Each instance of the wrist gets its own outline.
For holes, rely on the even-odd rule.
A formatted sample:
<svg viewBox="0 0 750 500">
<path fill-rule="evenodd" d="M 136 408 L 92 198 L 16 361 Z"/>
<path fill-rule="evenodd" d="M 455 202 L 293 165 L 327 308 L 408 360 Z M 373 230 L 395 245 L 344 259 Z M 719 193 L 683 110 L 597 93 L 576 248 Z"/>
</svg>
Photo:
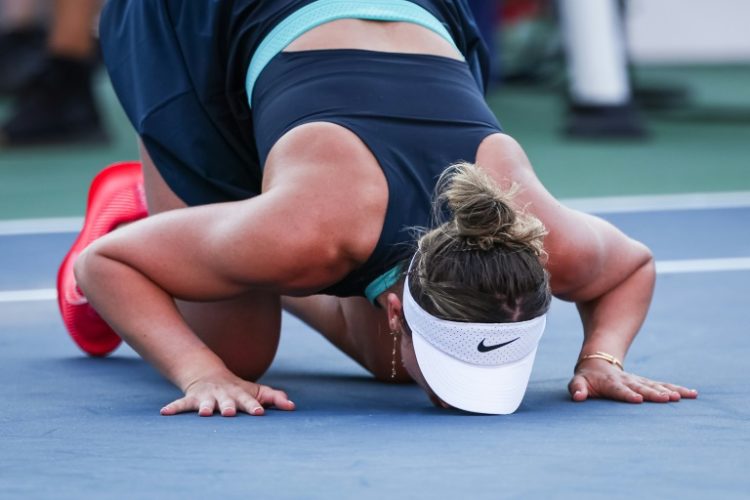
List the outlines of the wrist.
<svg viewBox="0 0 750 500">
<path fill-rule="evenodd" d="M 606 353 L 616 358 L 623 362 L 629 347 L 630 343 L 623 340 L 622 336 L 611 334 L 607 335 L 602 332 L 595 332 L 597 333 L 587 335 L 580 350 L 579 360 L 586 355 L 598 352 Z"/>
<path fill-rule="evenodd" d="M 605 351 L 597 351 L 588 353 L 584 350 L 582 351 L 574 368 L 574 372 L 577 372 L 580 367 L 584 365 L 604 367 L 606 365 L 617 368 L 622 371 L 624 371 L 624 367 L 622 361 L 617 357 Z"/>
<path fill-rule="evenodd" d="M 229 370 L 220 358 L 208 348 L 204 347 L 192 353 L 188 356 L 181 357 L 180 361 L 172 367 L 171 372 L 168 377 L 178 388 L 184 392 L 193 384 L 202 379 L 219 375 L 223 375 L 229 372 Z"/>
</svg>

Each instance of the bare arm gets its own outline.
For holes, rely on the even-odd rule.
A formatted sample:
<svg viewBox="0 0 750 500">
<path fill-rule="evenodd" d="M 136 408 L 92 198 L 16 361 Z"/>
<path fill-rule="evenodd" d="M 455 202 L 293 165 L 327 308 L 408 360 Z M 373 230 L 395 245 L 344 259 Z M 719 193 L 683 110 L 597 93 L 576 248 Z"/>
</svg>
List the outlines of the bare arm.
<svg viewBox="0 0 750 500">
<path fill-rule="evenodd" d="M 238 410 L 257 415 L 262 414 L 264 405 L 274 405 L 282 409 L 292 409 L 293 405 L 283 392 L 239 379 L 225 365 L 191 330 L 175 306 L 173 297 L 196 301 L 209 301 L 233 297 L 249 289 L 259 288 L 280 293 L 300 293 L 308 288 L 324 286 L 348 272 L 349 259 L 340 253 L 339 240 L 330 225 L 335 216 L 326 218 L 317 208 L 305 209 L 309 194 L 285 192 L 280 188 L 248 201 L 177 210 L 158 215 L 120 229 L 96 242 L 76 262 L 77 281 L 93 306 L 130 345 L 184 392 L 186 396 L 162 408 L 163 415 L 196 410 L 202 415 L 210 415 L 217 405 L 225 416 L 232 416 Z"/>
<path fill-rule="evenodd" d="M 569 249 L 561 250 L 553 244 L 554 252 L 550 256 L 550 267 L 554 270 L 553 255 L 566 270 L 561 273 L 564 278 L 558 296 L 576 303 L 583 324 L 584 339 L 579 358 L 602 351 L 623 361 L 628 350 L 644 321 L 652 299 L 655 279 L 655 269 L 652 255 L 644 245 L 627 237 L 607 223 L 597 218 L 574 212 L 571 220 L 577 223 L 579 230 L 569 233 L 580 240 L 577 244 L 567 244 Z M 698 392 L 674 384 L 656 381 L 626 372 L 602 359 L 590 358 L 579 363 L 568 388 L 574 400 L 582 401 L 590 397 L 604 397 L 635 403 L 646 401 L 658 402 L 679 401 L 682 397 L 695 398 Z"/>
<path fill-rule="evenodd" d="M 167 414 L 197 409 L 198 393 L 205 394 L 223 408 L 221 399 L 257 415 L 251 405 L 270 403 L 290 409 L 285 394 L 235 378 L 221 361 L 191 330 L 175 306 L 173 298 L 191 301 L 210 301 L 232 298 L 252 289 L 273 294 L 303 295 L 336 282 L 368 256 L 383 223 L 376 218 L 384 213 L 387 196 L 378 189 L 378 183 L 357 169 L 367 168 L 368 150 L 354 141 L 346 130 L 316 123 L 296 128 L 275 145 L 266 164 L 263 194 L 246 201 L 172 210 L 119 229 L 94 243 L 76 262 L 76 279 L 93 306 L 124 339 L 174 383 L 186 392 L 186 397 L 165 407 Z"/>
<path fill-rule="evenodd" d="M 599 351 L 603 351 L 623 360 L 646 316 L 651 302 L 655 278 L 653 258 L 647 247 L 630 238 L 602 219 L 564 207 L 547 192 L 534 173 L 526 155 L 517 143 L 507 136 L 498 136 L 485 142 L 480 149 L 480 162 L 504 188 L 515 182 L 523 188 L 516 201 L 542 220 L 550 232 L 545 240 L 552 291 L 557 297 L 576 303 L 583 325 L 584 335 L 581 356 Z M 619 370 L 603 360 L 591 359 L 581 363 L 570 385 L 571 393 L 577 401 L 592 396 L 600 396 L 640 403 L 644 398 L 654 401 L 676 400 L 681 397 L 695 397 L 695 393 L 678 386 L 650 381 L 641 377 L 623 375 Z"/>
<path fill-rule="evenodd" d="M 629 238 L 608 223 L 592 216 L 565 209 L 567 219 L 561 227 L 567 231 L 561 236 L 559 228 L 551 230 L 547 245 L 550 256 L 548 265 L 552 278 L 553 293 L 560 298 L 577 303 L 585 334 L 581 354 L 604 351 L 622 360 L 645 319 L 651 301 L 655 278 L 653 259 L 649 250 L 642 244 Z"/>
</svg>

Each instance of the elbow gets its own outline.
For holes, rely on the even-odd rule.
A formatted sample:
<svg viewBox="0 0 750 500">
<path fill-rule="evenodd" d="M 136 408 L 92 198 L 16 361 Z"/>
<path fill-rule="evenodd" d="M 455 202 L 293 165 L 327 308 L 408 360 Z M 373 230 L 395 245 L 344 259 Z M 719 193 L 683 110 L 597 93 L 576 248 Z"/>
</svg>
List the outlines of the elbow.
<svg viewBox="0 0 750 500">
<path fill-rule="evenodd" d="M 651 250 L 644 244 L 635 240 L 634 243 L 637 247 L 636 252 L 637 257 L 636 260 L 638 264 L 634 272 L 640 272 L 649 275 L 651 281 L 654 282 L 656 275 L 656 269 L 654 256 Z"/>
<path fill-rule="evenodd" d="M 319 290 L 335 283 L 348 274 L 353 267 L 344 249 L 327 238 L 325 231 L 320 233 L 307 235 L 297 233 L 295 239 L 286 242 L 283 246 L 285 250 L 285 258 L 281 259 L 278 266 L 275 270 L 269 284 L 283 293 L 293 294 L 308 293 Z"/>
<path fill-rule="evenodd" d="M 305 255 L 308 259 L 300 259 L 296 262 L 300 267 L 294 270 L 288 277 L 290 281 L 297 281 L 295 288 L 303 290 L 312 290 L 328 286 L 340 280 L 351 270 L 346 252 L 339 246 L 331 242 L 316 238 L 300 249 L 298 255 Z"/>
<path fill-rule="evenodd" d="M 551 283 L 554 295 L 561 299 L 576 302 L 592 300 L 615 288 L 635 275 L 638 275 L 653 285 L 656 277 L 654 256 L 650 249 L 642 243 L 629 238 L 615 253 L 606 253 L 603 247 L 591 247 L 585 252 L 577 253 L 576 258 L 557 266 L 556 272 L 552 274 Z"/>
<path fill-rule="evenodd" d="M 634 241 L 638 248 L 636 250 L 639 256 L 641 262 L 641 266 L 649 266 L 654 267 L 654 257 L 652 251 L 644 244 L 640 242 Z"/>
<path fill-rule="evenodd" d="M 639 271 L 643 269 L 651 269 L 652 272 L 655 272 L 655 260 L 652 251 L 646 245 L 641 242 L 631 238 L 628 239 L 629 247 L 624 262 L 627 263 L 631 274 Z"/>
</svg>

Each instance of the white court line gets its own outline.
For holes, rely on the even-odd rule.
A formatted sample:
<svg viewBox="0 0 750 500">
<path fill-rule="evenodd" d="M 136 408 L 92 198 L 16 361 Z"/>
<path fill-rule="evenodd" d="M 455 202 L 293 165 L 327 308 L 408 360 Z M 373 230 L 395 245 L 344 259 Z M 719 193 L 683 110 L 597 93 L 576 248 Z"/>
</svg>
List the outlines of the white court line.
<svg viewBox="0 0 750 500">
<path fill-rule="evenodd" d="M 738 191 L 736 192 L 706 193 L 699 193 L 668 195 L 656 195 L 634 196 L 590 198 L 572 198 L 560 200 L 565 205 L 584 212 L 601 214 L 612 213 L 626 213 L 660 211 L 706 209 L 737 208 L 750 207 L 750 191 Z"/>
<path fill-rule="evenodd" d="M 709 272 L 744 271 L 750 271 L 750 257 L 745 258 L 690 259 L 684 260 L 669 260 L 657 261 L 656 266 L 657 274 L 675 274 Z M 57 296 L 56 289 L 35 289 L 31 290 L 20 290 L 0 291 L 0 303 L 46 301 L 56 300 Z"/>
<path fill-rule="evenodd" d="M 76 233 L 83 227 L 83 217 L 71 217 L 69 218 L 28 219 L 6 220 L 0 222 L 0 236 L 26 235 L 43 234 L 68 233 Z"/>
<path fill-rule="evenodd" d="M 750 207 L 750 191 L 737 191 L 738 192 L 703 193 L 614 197 L 584 198 L 572 198 L 559 200 L 565 205 L 585 212 L 601 214 L 678 210 L 735 208 Z M 69 233 L 78 232 L 82 226 L 83 218 L 79 217 L 67 218 L 25 219 L 0 221 L 0 236 Z"/>
<path fill-rule="evenodd" d="M 19 302 L 48 301 L 56 300 L 57 296 L 57 292 L 56 289 L 36 289 L 32 290 L 22 290 L 0 291 L 0 303 Z"/>
<path fill-rule="evenodd" d="M 750 258 L 722 258 L 720 259 L 705 259 L 675 260 L 657 261 L 656 268 L 658 274 L 675 274 L 705 272 L 740 271 L 750 270 Z"/>
</svg>

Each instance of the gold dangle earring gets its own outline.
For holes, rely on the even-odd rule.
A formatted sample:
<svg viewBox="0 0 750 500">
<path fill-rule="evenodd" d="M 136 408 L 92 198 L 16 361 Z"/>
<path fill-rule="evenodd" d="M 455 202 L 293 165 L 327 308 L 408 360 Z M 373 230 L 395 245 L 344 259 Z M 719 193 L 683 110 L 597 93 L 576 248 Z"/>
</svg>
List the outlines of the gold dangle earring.
<svg viewBox="0 0 750 500">
<path fill-rule="evenodd" d="M 393 342 L 392 353 L 391 380 L 395 379 L 397 374 L 396 367 L 397 350 L 398 334 L 398 330 L 394 330 L 390 332 L 392 336 Z"/>
</svg>

